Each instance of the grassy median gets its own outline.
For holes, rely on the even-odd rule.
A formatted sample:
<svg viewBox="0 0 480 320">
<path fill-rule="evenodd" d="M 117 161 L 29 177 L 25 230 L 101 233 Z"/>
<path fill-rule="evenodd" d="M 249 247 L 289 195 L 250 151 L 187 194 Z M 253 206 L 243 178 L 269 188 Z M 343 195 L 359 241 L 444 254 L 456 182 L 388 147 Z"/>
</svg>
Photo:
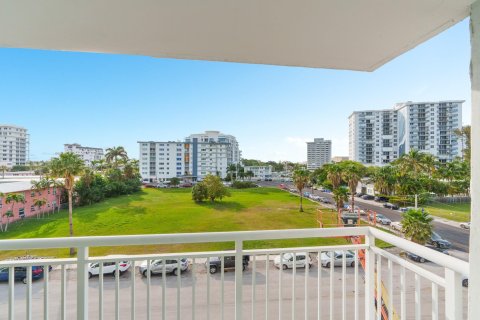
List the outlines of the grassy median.
<svg viewBox="0 0 480 320">
<path fill-rule="evenodd" d="M 317 218 L 319 205 L 304 199 L 304 213 L 298 211 L 299 197 L 274 188 L 256 188 L 254 189 L 232 190 L 232 196 L 215 203 L 206 202 L 198 204 L 192 201 L 190 189 L 145 189 L 137 194 L 110 199 L 98 204 L 74 209 L 74 230 L 76 236 L 92 236 L 180 233 L 259 230 L 309 228 L 318 227 Z M 43 219 L 32 218 L 12 224 L 7 233 L 0 233 L 0 239 L 68 237 L 68 215 L 65 210 Z M 207 243 L 199 244 L 165 245 L 99 248 L 90 248 L 90 255 L 102 255 L 119 253 L 127 254 L 218 250 L 233 249 L 233 243 Z M 247 242 L 244 248 L 261 248 L 345 244 L 346 240 L 341 238 L 301 239 Z M 0 258 L 4 258 L 28 254 L 44 256 L 65 257 L 69 254 L 67 249 L 52 249 L 39 251 L 1 252 Z M 334 214 L 323 214 L 323 222 L 327 225 L 336 223 Z"/>
</svg>

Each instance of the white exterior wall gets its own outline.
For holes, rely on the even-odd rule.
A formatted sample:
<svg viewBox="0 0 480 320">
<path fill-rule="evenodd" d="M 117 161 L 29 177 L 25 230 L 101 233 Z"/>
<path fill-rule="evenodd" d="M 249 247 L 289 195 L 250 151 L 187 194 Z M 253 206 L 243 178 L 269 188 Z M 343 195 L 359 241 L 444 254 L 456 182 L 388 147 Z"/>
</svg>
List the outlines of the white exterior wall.
<svg viewBox="0 0 480 320">
<path fill-rule="evenodd" d="M 198 147 L 196 155 L 194 153 L 194 149 L 190 147 L 190 158 L 189 171 L 193 176 L 196 171 L 196 176 L 199 181 L 209 174 L 213 175 L 217 175 L 224 179 L 227 175 L 227 169 L 229 164 L 229 147 L 227 143 L 205 142 L 198 142 Z M 196 162 L 192 160 L 196 157 Z"/>
<path fill-rule="evenodd" d="M 0 165 L 4 165 L 8 167 L 11 167 L 15 165 L 26 165 L 29 160 L 29 137 L 27 129 L 21 127 L 9 125 L 0 125 Z"/>
<path fill-rule="evenodd" d="M 321 167 L 325 164 L 331 162 L 332 152 L 332 144 L 331 140 L 325 140 L 322 138 L 315 138 L 313 142 L 307 142 L 307 169 L 314 170 Z"/>
<path fill-rule="evenodd" d="M 272 166 L 245 166 L 244 168 L 244 172 L 252 171 L 254 175 L 253 179 L 259 179 L 263 180 L 272 178 Z"/>
<path fill-rule="evenodd" d="M 84 147 L 78 144 L 65 144 L 64 147 L 64 152 L 71 152 L 77 155 L 84 161 L 86 166 L 91 166 L 92 162 L 93 161 L 97 161 L 103 159 L 104 155 L 104 151 L 102 148 Z"/>
<path fill-rule="evenodd" d="M 451 161 L 462 153 L 460 140 L 454 135 L 454 130 L 462 127 L 462 117 L 461 110 L 463 101 L 455 101 L 428 102 L 416 103 L 410 102 L 397 104 L 394 109 L 380 110 L 371 110 L 354 112 L 349 118 L 349 153 L 350 159 L 368 165 L 381 166 L 393 161 L 413 149 L 432 154 L 444 162 Z"/>
<path fill-rule="evenodd" d="M 140 154 L 139 160 L 140 164 L 140 172 L 143 180 L 155 182 L 167 181 L 174 177 L 181 177 L 186 174 L 184 162 L 185 152 L 184 142 L 151 142 L 139 142 Z"/>
</svg>

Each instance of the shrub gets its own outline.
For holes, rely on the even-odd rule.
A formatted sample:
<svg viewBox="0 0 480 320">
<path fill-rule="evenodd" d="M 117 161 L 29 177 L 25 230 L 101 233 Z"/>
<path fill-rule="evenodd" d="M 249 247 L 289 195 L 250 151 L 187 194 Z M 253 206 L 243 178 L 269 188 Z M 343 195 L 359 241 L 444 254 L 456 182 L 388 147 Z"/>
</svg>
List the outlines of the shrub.
<svg viewBox="0 0 480 320">
<path fill-rule="evenodd" d="M 217 199 L 223 199 L 223 197 L 230 196 L 229 190 L 223 184 L 221 180 L 218 176 L 211 175 L 207 175 L 203 181 L 201 182 L 205 184 L 207 190 L 208 196 L 209 199 L 213 202 Z"/>
<path fill-rule="evenodd" d="M 232 188 L 237 189 L 239 189 L 254 188 L 258 186 L 254 183 L 250 181 L 240 181 L 236 180 L 238 181 L 234 181 L 231 185 Z"/>
<path fill-rule="evenodd" d="M 202 182 L 200 182 L 193 186 L 192 191 L 192 200 L 194 200 L 196 202 L 201 202 L 207 199 L 208 197 L 208 191 L 206 185 Z"/>
</svg>

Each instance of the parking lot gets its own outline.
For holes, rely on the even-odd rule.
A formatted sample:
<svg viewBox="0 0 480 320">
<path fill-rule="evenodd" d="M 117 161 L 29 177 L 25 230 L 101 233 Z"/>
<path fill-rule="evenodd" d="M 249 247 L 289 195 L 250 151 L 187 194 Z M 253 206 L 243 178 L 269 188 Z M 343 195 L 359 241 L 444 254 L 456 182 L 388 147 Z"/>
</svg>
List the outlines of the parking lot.
<svg viewBox="0 0 480 320">
<path fill-rule="evenodd" d="M 294 311 L 296 318 L 303 318 L 307 310 L 309 320 L 317 318 L 318 291 L 320 291 L 320 311 L 323 317 L 327 318 L 330 312 L 330 268 L 321 268 L 319 279 L 318 266 L 315 261 L 306 278 L 305 268 L 297 268 L 295 279 L 291 269 L 281 271 L 273 265 L 273 260 L 269 261 L 267 270 L 264 258 L 259 257 L 256 263 L 254 299 L 252 281 L 252 263 L 243 274 L 244 319 L 250 319 L 252 312 L 252 300 L 255 301 L 253 308 L 256 318 L 264 319 L 267 310 L 270 317 L 278 319 L 279 312 L 290 318 Z M 194 312 L 196 319 L 222 319 L 222 291 L 224 299 L 223 315 L 225 319 L 230 319 L 234 311 L 235 274 L 234 270 L 226 270 L 222 288 L 221 273 L 211 275 L 207 272 L 204 263 L 196 263 L 194 273 L 190 264 L 188 271 L 181 274 L 180 290 L 177 290 L 178 278 L 172 275 L 167 275 L 165 281 L 165 312 L 168 320 L 177 317 L 177 293 L 180 301 L 180 319 L 191 319 Z M 131 268 L 119 277 L 119 310 L 121 319 L 129 319 L 131 310 L 132 277 L 135 277 L 135 312 L 138 319 L 147 319 L 147 302 L 148 280 L 139 273 L 138 266 L 141 262 L 136 262 L 136 269 Z M 49 273 L 49 311 L 51 319 L 60 319 L 61 283 L 61 272 L 57 267 Z M 155 275 L 150 278 L 150 306 L 152 319 L 161 318 L 162 314 L 163 288 L 163 280 L 161 275 Z M 116 279 L 110 275 L 105 275 L 103 286 L 103 311 L 105 319 L 113 319 L 115 314 L 115 297 Z M 334 320 L 342 317 L 342 268 L 336 267 L 333 271 L 333 308 Z M 76 293 L 76 270 L 72 265 L 67 271 L 67 319 L 75 319 Z M 347 318 L 353 318 L 355 286 L 354 268 L 347 267 L 345 280 L 346 296 L 346 310 Z M 43 319 L 43 279 L 33 282 L 32 289 L 33 319 Z M 89 312 L 92 319 L 99 318 L 99 277 L 93 277 L 89 282 Z M 15 305 L 16 319 L 24 318 L 25 310 L 26 285 L 18 281 L 15 285 Z M 422 314 L 426 317 L 431 315 L 431 283 L 424 279 L 421 283 Z M 393 267 L 393 287 L 394 309 L 398 312 L 400 308 L 399 266 Z M 0 315 L 0 319 L 7 319 L 8 287 L 7 283 L 0 283 L 0 310 L 5 310 Z M 407 271 L 407 305 L 413 306 L 415 285 L 413 273 Z M 364 307 L 363 270 L 359 268 L 358 286 L 359 310 L 362 320 Z M 444 270 L 428 262 L 420 265 L 442 276 Z M 388 267 L 384 258 L 382 266 L 382 278 L 386 280 Z M 443 290 L 439 289 L 440 306 L 444 306 Z M 407 307 L 407 318 L 413 317 L 415 311 Z M 280 312 L 279 301 L 280 282 L 281 286 L 282 307 Z M 193 305 L 193 290 L 195 290 L 195 309 Z M 305 309 L 305 292 L 307 292 L 307 304 Z M 441 307 L 440 316 L 445 312 Z M 383 282 L 388 288 L 388 281 Z M 208 290 L 207 282 L 211 282 Z"/>
</svg>

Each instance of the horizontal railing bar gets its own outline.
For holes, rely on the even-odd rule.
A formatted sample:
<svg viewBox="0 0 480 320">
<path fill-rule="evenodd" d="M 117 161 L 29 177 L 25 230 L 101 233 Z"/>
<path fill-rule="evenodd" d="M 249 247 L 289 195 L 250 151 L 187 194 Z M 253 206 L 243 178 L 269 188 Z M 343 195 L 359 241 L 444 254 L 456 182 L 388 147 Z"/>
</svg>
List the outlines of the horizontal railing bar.
<svg viewBox="0 0 480 320">
<path fill-rule="evenodd" d="M 373 253 L 380 255 L 393 262 L 400 265 L 424 278 L 429 280 L 439 285 L 440 286 L 445 287 L 446 284 L 445 279 L 433 273 L 414 264 L 408 261 L 377 247 L 372 247 Z"/>
<path fill-rule="evenodd" d="M 107 236 L 76 237 L 23 239 L 5 240 L 0 240 L 0 250 L 42 249 L 55 248 L 84 247 L 103 247 L 133 245 L 147 245 L 193 243 L 226 242 L 235 241 L 270 240 L 281 239 L 294 239 L 323 237 L 360 236 L 368 234 L 370 228 L 366 227 L 353 227 L 349 228 L 322 228 L 300 229 L 273 230 L 255 231 L 223 232 L 197 233 L 165 234 L 143 235 Z"/>
<path fill-rule="evenodd" d="M 261 249 L 243 250 L 244 254 L 256 255 L 269 254 L 277 254 L 289 252 L 307 252 L 316 253 L 319 251 L 339 251 L 352 250 L 350 251 L 367 249 L 369 245 L 340 245 L 336 246 L 327 246 L 305 247 L 284 248 L 266 249 Z"/>
<path fill-rule="evenodd" d="M 387 242 L 397 247 L 418 255 L 426 259 L 439 265 L 455 271 L 463 275 L 468 276 L 469 274 L 469 266 L 468 262 L 461 260 L 425 247 L 405 239 L 385 232 L 369 226 L 370 232 L 374 237 Z"/>
<path fill-rule="evenodd" d="M 234 255 L 236 251 L 233 250 L 229 251 L 192 252 L 178 253 L 151 254 L 143 255 L 126 255 L 104 256 L 94 256 L 87 259 L 88 263 L 101 262 L 139 261 L 142 260 L 152 260 L 166 258 L 177 259 L 184 258 L 205 258 L 215 256 L 225 256 Z M 260 249 L 244 250 L 244 254 L 252 255 L 273 254 L 279 254 L 283 252 L 308 252 L 329 251 L 356 250 L 361 250 L 369 247 L 366 245 L 340 245 L 336 246 L 326 246 L 304 247 L 293 247 L 269 249 Z M 67 258 L 65 259 L 41 259 L 19 260 L 8 260 L 0 262 L 0 267 L 36 265 L 52 264 L 51 265 L 77 264 L 77 258 Z"/>
<path fill-rule="evenodd" d="M 59 266 L 71 264 L 76 264 L 78 259 L 74 258 L 57 259 L 51 258 L 47 258 L 49 259 L 39 259 L 17 260 L 6 260 L 0 261 L 0 267 L 5 267 L 28 266 L 42 266 L 46 265 Z"/>
</svg>

